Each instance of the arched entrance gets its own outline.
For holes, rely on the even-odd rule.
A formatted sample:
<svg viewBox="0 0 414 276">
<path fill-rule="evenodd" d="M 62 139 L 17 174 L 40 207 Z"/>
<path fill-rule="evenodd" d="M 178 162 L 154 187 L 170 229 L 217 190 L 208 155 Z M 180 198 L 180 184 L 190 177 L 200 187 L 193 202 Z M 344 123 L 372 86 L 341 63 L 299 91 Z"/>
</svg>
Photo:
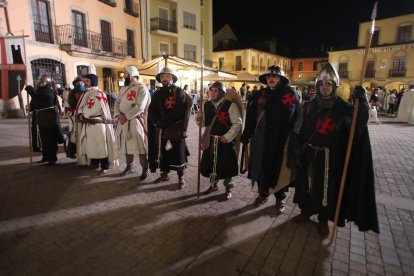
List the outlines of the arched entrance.
<svg viewBox="0 0 414 276">
<path fill-rule="evenodd" d="M 33 80 L 35 82 L 44 74 L 50 74 L 50 75 L 57 84 L 61 84 L 64 88 L 66 84 L 65 67 L 61 62 L 51 59 L 44 58 L 42 59 L 38 59 L 31 61 L 31 65 Z"/>
</svg>

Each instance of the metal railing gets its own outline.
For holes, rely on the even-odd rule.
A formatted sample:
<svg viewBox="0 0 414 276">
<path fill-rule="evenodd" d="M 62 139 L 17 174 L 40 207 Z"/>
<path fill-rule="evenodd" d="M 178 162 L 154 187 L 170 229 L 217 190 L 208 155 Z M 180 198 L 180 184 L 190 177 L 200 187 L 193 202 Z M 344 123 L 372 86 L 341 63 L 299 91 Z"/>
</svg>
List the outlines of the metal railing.
<svg viewBox="0 0 414 276">
<path fill-rule="evenodd" d="M 406 75 L 406 68 L 397 68 L 395 69 L 390 69 L 389 72 L 389 77 L 405 77 Z"/>
<path fill-rule="evenodd" d="M 152 18 L 151 21 L 151 31 L 158 30 L 166 31 L 168 32 L 177 33 L 177 23 L 176 21 L 172 21 L 157 17 L 158 18 Z"/>
<path fill-rule="evenodd" d="M 37 23 L 34 23 L 35 35 L 36 41 L 48 43 L 53 43 L 52 36 L 52 27 L 49 25 Z"/>
<path fill-rule="evenodd" d="M 89 31 L 89 30 L 71 25 L 58 25 L 60 26 L 55 26 L 56 30 L 57 38 L 57 44 L 63 46 L 61 45 L 66 45 L 79 46 L 87 48 L 98 51 L 104 51 L 109 52 L 120 55 L 128 55 L 127 45 L 127 41 L 112 37 L 104 35 L 100 33 Z"/>
</svg>

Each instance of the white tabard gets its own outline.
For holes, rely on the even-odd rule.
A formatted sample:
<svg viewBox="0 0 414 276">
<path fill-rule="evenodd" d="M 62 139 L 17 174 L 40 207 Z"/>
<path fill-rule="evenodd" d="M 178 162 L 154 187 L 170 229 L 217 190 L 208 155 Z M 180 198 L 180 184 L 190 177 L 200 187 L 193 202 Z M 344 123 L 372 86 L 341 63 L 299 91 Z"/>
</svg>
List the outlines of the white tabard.
<svg viewBox="0 0 414 276">
<path fill-rule="evenodd" d="M 140 82 L 132 82 L 129 86 L 123 87 L 119 94 L 118 100 L 116 101 L 114 111 L 114 116 L 117 116 L 121 114 L 125 115 L 127 119 L 126 123 L 122 125 L 118 123 L 116 134 L 117 147 L 123 152 L 132 155 L 141 154 L 147 154 L 147 148 L 145 142 L 145 134 L 143 124 L 147 127 L 146 116 L 147 108 L 151 100 L 148 88 Z M 141 116 L 141 122 L 138 121 L 138 116 Z"/>
<path fill-rule="evenodd" d="M 115 144 L 115 138 L 112 124 L 96 123 L 97 124 L 83 123 L 80 139 L 80 154 L 86 154 L 88 159 L 99 159 L 108 157 L 109 161 L 118 164 L 118 156 Z M 90 89 L 90 93 L 84 95 L 84 105 L 79 113 L 82 113 L 85 118 L 107 119 L 111 119 L 111 116 L 106 95 L 96 87 Z"/>
</svg>

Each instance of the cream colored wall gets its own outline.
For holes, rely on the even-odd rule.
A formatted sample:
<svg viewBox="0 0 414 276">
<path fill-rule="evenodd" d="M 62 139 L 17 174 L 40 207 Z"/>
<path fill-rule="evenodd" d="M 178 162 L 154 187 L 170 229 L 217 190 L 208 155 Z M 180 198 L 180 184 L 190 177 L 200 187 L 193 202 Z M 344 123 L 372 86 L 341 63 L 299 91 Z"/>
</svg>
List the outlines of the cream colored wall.
<svg viewBox="0 0 414 276">
<path fill-rule="evenodd" d="M 240 50 L 231 50 L 225 51 L 213 52 L 213 61 L 218 65 L 219 58 L 224 58 L 224 71 L 234 71 L 235 65 L 235 56 L 242 56 L 242 68 L 246 68 L 246 71 L 249 71 L 250 73 L 257 74 L 263 73 L 268 67 L 268 59 L 269 61 L 269 65 L 276 65 L 282 68 L 285 72 L 290 70 L 290 66 L 291 62 L 289 58 L 287 58 L 277 55 L 264 52 L 254 49 L 244 49 Z M 255 63 L 258 67 L 258 70 L 252 70 L 251 58 L 253 55 L 255 58 Z M 264 66 L 264 70 L 260 70 L 260 66 Z M 260 58 L 264 59 L 260 65 Z"/>
<path fill-rule="evenodd" d="M 388 89 L 398 89 L 401 84 L 408 86 L 410 84 L 414 84 L 414 43 L 401 45 L 377 47 L 371 48 L 368 56 L 368 60 L 374 60 L 375 78 L 371 79 L 366 79 L 367 84 L 365 86 L 371 87 L 384 86 Z M 348 63 L 348 70 L 349 72 L 348 79 L 342 79 L 342 82 L 348 83 L 353 87 L 359 84 L 361 77 L 362 63 L 365 50 L 359 49 L 353 49 L 353 50 L 330 52 L 329 55 L 329 62 L 337 69 L 341 60 Z M 404 56 L 407 58 L 406 63 L 406 76 L 397 78 L 389 78 L 389 70 L 392 69 L 392 61 L 394 57 Z"/>
<path fill-rule="evenodd" d="M 196 61 L 201 61 L 200 55 L 201 51 L 201 22 L 200 24 L 201 18 L 201 14 L 200 1 L 188 0 L 180 0 L 177 11 L 177 26 L 179 39 L 178 42 L 178 56 L 184 57 L 184 44 L 187 44 L 196 46 Z M 196 17 L 196 30 L 187 29 L 183 27 L 183 12 L 185 11 L 194 14 Z"/>
<path fill-rule="evenodd" d="M 379 30 L 379 44 L 389 44 L 396 43 L 398 26 L 408 24 L 414 25 L 414 13 L 405 15 L 389 18 L 378 20 L 375 21 L 375 30 Z M 358 47 L 364 47 L 366 42 L 365 42 L 367 37 L 367 33 L 371 26 L 371 22 L 363 22 L 365 23 L 360 23 L 359 28 L 358 43 Z M 414 35 L 414 29 L 413 27 L 411 36 L 413 39 Z"/>
<path fill-rule="evenodd" d="M 213 11 L 212 13 L 213 4 L 211 0 L 205 0 L 204 3 L 204 7 L 201 7 L 201 20 L 203 21 L 204 29 L 204 56 L 205 60 L 208 60 L 213 61 L 213 26 L 212 28 L 213 22 Z"/>
<path fill-rule="evenodd" d="M 151 39 L 152 43 L 151 47 L 153 56 L 159 54 L 159 43 L 161 42 L 169 44 L 170 52 L 172 52 L 172 44 L 177 41 L 177 55 L 180 57 L 184 57 L 184 44 L 187 44 L 196 46 L 196 60 L 197 62 L 201 61 L 201 20 L 203 20 L 205 34 L 204 45 L 204 49 L 205 59 L 211 60 L 212 52 L 212 1 L 208 0 L 204 0 L 204 7 L 200 7 L 200 2 L 192 0 L 181 0 L 174 2 L 152 0 L 150 6 L 151 14 L 150 18 L 158 17 L 158 8 L 163 7 L 169 11 L 169 18 L 171 21 L 171 11 L 176 8 L 177 28 L 178 38 L 156 35 L 151 35 Z M 196 30 L 187 29 L 183 27 L 183 12 L 185 11 L 196 15 Z"/>
</svg>

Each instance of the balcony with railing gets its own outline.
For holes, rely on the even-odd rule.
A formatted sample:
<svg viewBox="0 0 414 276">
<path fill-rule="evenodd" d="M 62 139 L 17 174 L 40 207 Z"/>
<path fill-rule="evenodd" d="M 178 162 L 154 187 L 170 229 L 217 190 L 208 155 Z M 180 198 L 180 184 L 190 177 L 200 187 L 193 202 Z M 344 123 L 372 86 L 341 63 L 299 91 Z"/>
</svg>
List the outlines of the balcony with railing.
<svg viewBox="0 0 414 276">
<path fill-rule="evenodd" d="M 72 53 L 82 53 L 105 56 L 122 58 L 128 55 L 127 42 L 128 41 L 104 35 L 100 33 L 89 31 L 89 30 L 71 25 L 62 25 L 54 27 L 56 28 L 57 43 L 62 50 Z"/>
<path fill-rule="evenodd" d="M 48 43 L 53 43 L 53 39 L 51 27 L 50 26 L 46 24 L 42 24 L 34 22 L 35 35 L 36 41 Z"/>
<path fill-rule="evenodd" d="M 158 18 L 152 18 L 151 21 L 151 31 L 153 32 L 161 31 L 168 32 L 172 33 L 177 34 L 177 23 L 176 21 L 172 21 L 157 17 Z"/>
<path fill-rule="evenodd" d="M 364 77 L 367 78 L 375 78 L 375 74 L 376 70 L 367 70 L 365 73 Z"/>
<path fill-rule="evenodd" d="M 405 77 L 406 75 L 406 68 L 393 68 L 395 69 L 390 69 L 389 72 L 389 77 Z"/>
</svg>

